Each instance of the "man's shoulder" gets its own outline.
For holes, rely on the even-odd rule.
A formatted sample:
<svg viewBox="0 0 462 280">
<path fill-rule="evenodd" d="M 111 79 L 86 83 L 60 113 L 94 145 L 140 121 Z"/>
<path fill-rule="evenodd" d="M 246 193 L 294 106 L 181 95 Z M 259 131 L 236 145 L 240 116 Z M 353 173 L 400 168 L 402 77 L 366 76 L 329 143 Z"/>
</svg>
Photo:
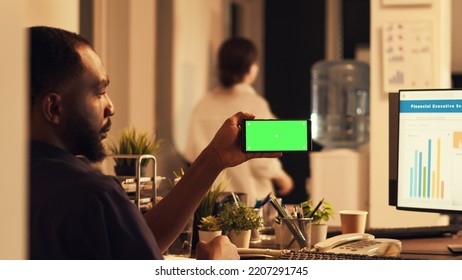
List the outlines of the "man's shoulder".
<svg viewBox="0 0 462 280">
<path fill-rule="evenodd" d="M 68 193 L 87 193 L 98 193 L 112 191 L 118 192 L 121 187 L 114 177 L 106 175 L 95 169 L 86 163 L 76 158 L 68 158 L 64 160 L 57 158 L 44 158 L 32 162 L 30 172 L 30 179 L 31 191 L 47 192 Z"/>
</svg>

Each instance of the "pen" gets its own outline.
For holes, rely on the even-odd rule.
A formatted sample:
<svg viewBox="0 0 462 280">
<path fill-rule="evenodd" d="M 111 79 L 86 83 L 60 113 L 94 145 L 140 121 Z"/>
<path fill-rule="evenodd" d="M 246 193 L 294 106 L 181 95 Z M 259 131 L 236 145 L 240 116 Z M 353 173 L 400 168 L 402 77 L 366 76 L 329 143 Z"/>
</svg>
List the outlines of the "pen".
<svg viewBox="0 0 462 280">
<path fill-rule="evenodd" d="M 310 213 L 309 218 L 313 218 L 315 214 L 323 202 L 324 201 L 324 197 L 323 200 L 322 198 L 313 210 L 311 214 Z"/>
<path fill-rule="evenodd" d="M 281 217 L 283 222 L 284 221 L 285 221 L 289 230 L 302 248 L 306 246 L 306 241 L 305 237 L 298 226 L 298 225 L 291 222 L 290 217 L 285 210 L 279 203 L 276 198 L 273 194 L 270 194 L 270 202 L 276 210 Z"/>
<path fill-rule="evenodd" d="M 257 200 L 255 204 L 254 208 L 260 208 L 261 206 L 261 200 Z"/>
<path fill-rule="evenodd" d="M 271 194 L 270 195 L 270 201 L 273 206 L 276 210 L 281 218 L 290 218 L 290 217 L 287 213 L 285 209 L 285 207 L 282 207 L 275 197 Z"/>
<path fill-rule="evenodd" d="M 299 209 L 296 204 L 294 207 L 294 218 L 296 218 L 298 222 L 298 226 L 303 236 L 306 237 L 307 235 L 306 233 L 305 220 L 302 213 L 300 213 Z"/>
<path fill-rule="evenodd" d="M 282 207 L 286 214 L 285 215 L 287 216 L 281 216 L 284 218 L 291 218 L 291 216 L 287 208 L 287 205 L 282 205 Z"/>
<path fill-rule="evenodd" d="M 300 218 L 305 218 L 304 215 L 304 213 L 302 205 L 299 205 L 299 209 L 298 207 L 299 211 L 297 213 L 297 217 Z"/>
<path fill-rule="evenodd" d="M 270 198 L 270 197 L 272 193 L 270 192 L 263 200 L 262 202 L 261 200 L 261 203 L 259 207 L 263 207 L 265 204 L 269 202 Z"/>
<path fill-rule="evenodd" d="M 239 206 L 238 199 L 237 195 L 233 192 L 231 192 L 231 194 L 235 203 L 237 206 L 238 208 Z"/>
<path fill-rule="evenodd" d="M 298 207 L 295 205 L 293 208 L 293 215 L 292 213 L 293 218 L 300 218 L 298 210 Z"/>
</svg>

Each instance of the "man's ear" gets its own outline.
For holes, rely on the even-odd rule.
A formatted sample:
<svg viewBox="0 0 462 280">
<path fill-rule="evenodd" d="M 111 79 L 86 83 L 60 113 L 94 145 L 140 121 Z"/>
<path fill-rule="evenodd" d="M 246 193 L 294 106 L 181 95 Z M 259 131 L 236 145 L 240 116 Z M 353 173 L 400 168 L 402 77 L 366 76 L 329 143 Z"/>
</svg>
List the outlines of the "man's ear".
<svg viewBox="0 0 462 280">
<path fill-rule="evenodd" d="M 61 120 L 62 108 L 62 99 L 60 95 L 56 93 L 48 93 L 42 100 L 42 109 L 44 116 L 46 119 L 54 124 L 60 124 Z"/>
</svg>

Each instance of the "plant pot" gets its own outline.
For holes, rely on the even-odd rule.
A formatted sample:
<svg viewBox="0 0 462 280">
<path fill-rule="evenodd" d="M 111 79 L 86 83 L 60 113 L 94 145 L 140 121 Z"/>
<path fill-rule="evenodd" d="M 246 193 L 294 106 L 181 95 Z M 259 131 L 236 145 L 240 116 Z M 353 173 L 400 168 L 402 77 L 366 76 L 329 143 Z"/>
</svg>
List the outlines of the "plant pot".
<svg viewBox="0 0 462 280">
<path fill-rule="evenodd" d="M 253 243 L 257 243 L 261 242 L 260 232 L 259 229 L 252 229 L 251 232 L 251 237 L 250 242 Z"/>
<path fill-rule="evenodd" d="M 131 176 L 135 177 L 137 175 L 136 172 L 136 166 L 121 166 L 115 165 L 114 167 L 114 171 L 117 176 Z M 146 175 L 147 171 L 147 166 L 142 166 L 141 169 L 141 177 L 143 177 Z"/>
<path fill-rule="evenodd" d="M 199 237 L 199 241 L 209 242 L 216 237 L 221 235 L 222 233 L 222 231 L 221 230 L 215 231 L 207 231 L 199 230 L 198 233 Z"/>
<path fill-rule="evenodd" d="M 231 242 L 239 248 L 249 248 L 251 234 L 251 230 L 246 230 L 242 231 L 238 234 L 233 230 L 232 230 L 228 233 L 228 237 L 229 237 Z"/>
<path fill-rule="evenodd" d="M 327 236 L 328 225 L 326 224 L 311 224 L 311 244 L 314 245 L 322 241 L 326 240 Z"/>
</svg>

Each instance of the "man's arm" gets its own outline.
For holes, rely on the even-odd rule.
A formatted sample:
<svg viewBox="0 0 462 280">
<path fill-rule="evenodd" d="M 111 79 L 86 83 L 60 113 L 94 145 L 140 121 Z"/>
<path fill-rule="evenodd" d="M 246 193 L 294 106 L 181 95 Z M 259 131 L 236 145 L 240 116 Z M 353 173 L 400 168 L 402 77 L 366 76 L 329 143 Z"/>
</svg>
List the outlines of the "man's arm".
<svg viewBox="0 0 462 280">
<path fill-rule="evenodd" d="M 279 157 L 282 153 L 258 153 L 246 154 L 241 151 L 239 140 L 240 130 L 240 124 L 243 119 L 252 119 L 255 117 L 251 114 L 239 112 L 226 120 L 211 142 L 202 152 L 169 194 L 164 198 L 151 210 L 145 214 L 145 218 L 157 241 L 159 247 L 161 251 L 165 251 L 184 227 L 186 223 L 194 213 L 204 195 L 221 171 L 225 168 L 235 166 L 249 159 L 259 157 Z"/>
</svg>

